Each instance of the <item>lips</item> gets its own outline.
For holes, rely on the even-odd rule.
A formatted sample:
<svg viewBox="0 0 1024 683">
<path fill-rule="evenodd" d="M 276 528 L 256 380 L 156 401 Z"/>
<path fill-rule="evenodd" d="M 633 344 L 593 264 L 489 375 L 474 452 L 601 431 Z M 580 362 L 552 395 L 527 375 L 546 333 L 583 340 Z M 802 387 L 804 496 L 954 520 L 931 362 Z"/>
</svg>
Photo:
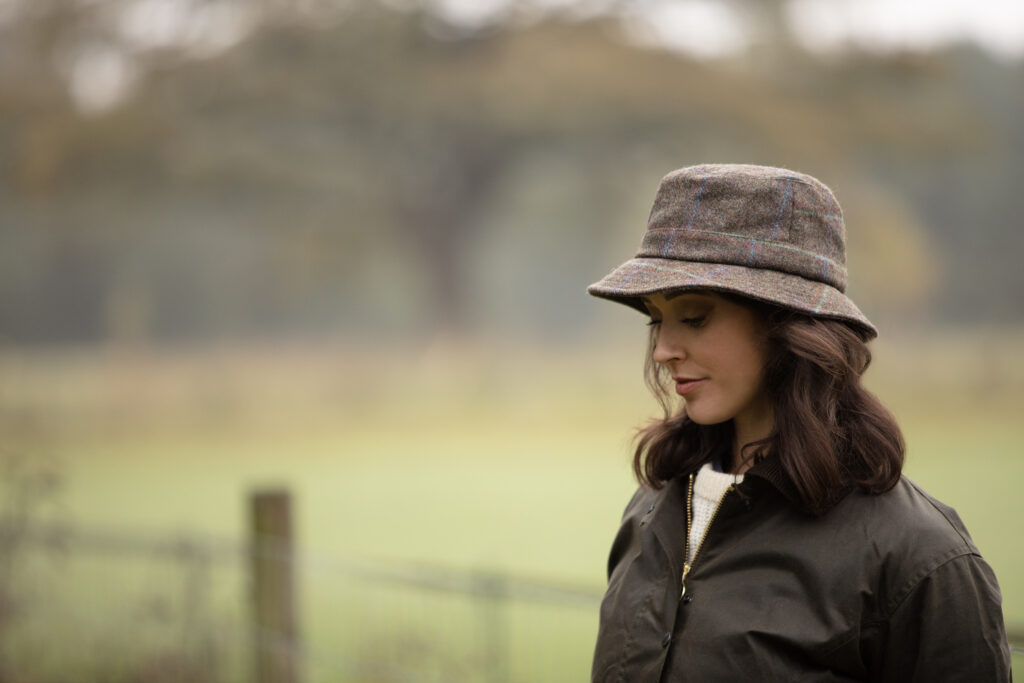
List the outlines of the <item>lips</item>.
<svg viewBox="0 0 1024 683">
<path fill-rule="evenodd" d="M 697 378 L 673 377 L 676 383 L 676 393 L 682 396 L 684 396 L 694 391 L 707 382 L 707 378 Z"/>
</svg>

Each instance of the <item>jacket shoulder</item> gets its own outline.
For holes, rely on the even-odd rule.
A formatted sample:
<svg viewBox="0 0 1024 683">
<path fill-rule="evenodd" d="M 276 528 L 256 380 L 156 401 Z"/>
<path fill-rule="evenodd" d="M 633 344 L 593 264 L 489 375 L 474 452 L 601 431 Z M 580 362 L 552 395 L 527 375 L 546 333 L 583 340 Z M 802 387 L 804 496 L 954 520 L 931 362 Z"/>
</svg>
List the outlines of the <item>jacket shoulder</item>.
<svg viewBox="0 0 1024 683">
<path fill-rule="evenodd" d="M 880 621 L 866 627 L 859 649 L 875 681 L 886 682 L 957 680 L 1011 681 L 1010 660 L 1001 607 L 1001 593 L 993 570 L 982 558 L 957 512 L 905 477 L 890 491 L 874 497 L 880 514 L 890 518 L 888 535 L 879 530 L 884 561 L 880 565 L 879 597 Z"/>
<path fill-rule="evenodd" d="M 853 493 L 840 504 L 847 508 L 846 520 L 852 520 L 866 542 L 864 546 L 873 557 L 871 563 L 881 569 L 886 598 L 881 608 L 890 614 L 920 582 L 946 563 L 963 556 L 981 557 L 978 550 L 960 517 L 953 508 L 936 499 L 908 478 L 902 477 L 894 488 L 881 494 Z"/>
<path fill-rule="evenodd" d="M 907 477 L 903 475 L 894 488 L 879 495 L 862 494 L 861 499 L 869 498 L 874 508 L 874 522 L 885 527 L 884 534 L 897 536 L 899 540 L 914 541 L 908 545 L 921 549 L 925 554 L 939 550 L 958 551 L 964 553 L 978 553 L 976 548 L 963 522 L 953 507 L 939 501 Z"/>
</svg>

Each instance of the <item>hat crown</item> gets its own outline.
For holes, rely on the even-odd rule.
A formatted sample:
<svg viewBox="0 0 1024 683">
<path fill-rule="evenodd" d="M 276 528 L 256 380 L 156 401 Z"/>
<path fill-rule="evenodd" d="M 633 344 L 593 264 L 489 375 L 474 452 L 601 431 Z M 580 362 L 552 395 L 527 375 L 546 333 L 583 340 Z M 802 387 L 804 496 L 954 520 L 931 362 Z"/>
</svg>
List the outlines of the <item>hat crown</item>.
<svg viewBox="0 0 1024 683">
<path fill-rule="evenodd" d="M 688 167 L 671 172 L 662 179 L 656 195 L 638 257 L 714 263 L 780 271 L 827 284 L 842 292 L 846 290 L 845 229 L 841 208 L 830 190 L 816 178 L 784 169 L 752 165 L 723 164 Z"/>
</svg>

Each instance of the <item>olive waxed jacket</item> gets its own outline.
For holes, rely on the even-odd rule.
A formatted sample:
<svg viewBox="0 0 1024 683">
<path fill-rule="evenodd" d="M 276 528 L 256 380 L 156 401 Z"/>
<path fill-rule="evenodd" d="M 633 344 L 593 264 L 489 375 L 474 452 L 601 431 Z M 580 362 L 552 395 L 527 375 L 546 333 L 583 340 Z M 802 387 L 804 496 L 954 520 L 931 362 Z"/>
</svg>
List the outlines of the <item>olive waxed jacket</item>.
<svg viewBox="0 0 1024 683">
<path fill-rule="evenodd" d="M 800 513 L 797 496 L 775 460 L 754 466 L 734 491 L 727 493 L 687 576 L 685 596 L 681 598 L 687 477 L 674 480 L 658 491 L 641 487 L 627 507 L 608 562 L 609 585 L 602 604 L 592 675 L 594 683 L 723 682 L 759 681 L 926 683 L 982 683 L 1011 681 L 1010 658 L 996 577 L 978 552 L 957 514 L 903 477 L 893 490 L 876 496 L 853 489 L 820 518 Z"/>
</svg>

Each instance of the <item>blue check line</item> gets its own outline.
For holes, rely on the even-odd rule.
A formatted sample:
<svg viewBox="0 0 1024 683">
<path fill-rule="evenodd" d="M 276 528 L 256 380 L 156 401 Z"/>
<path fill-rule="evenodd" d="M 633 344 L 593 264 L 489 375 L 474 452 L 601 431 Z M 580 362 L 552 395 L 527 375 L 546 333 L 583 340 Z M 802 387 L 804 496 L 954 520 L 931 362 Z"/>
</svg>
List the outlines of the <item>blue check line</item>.
<svg viewBox="0 0 1024 683">
<path fill-rule="evenodd" d="M 705 177 L 698 188 L 694 206 L 687 222 L 687 227 L 692 228 L 699 210 L 705 188 L 707 181 Z M 673 233 L 663 249 L 662 256 L 667 257 L 675 239 L 675 233 Z"/>
</svg>

